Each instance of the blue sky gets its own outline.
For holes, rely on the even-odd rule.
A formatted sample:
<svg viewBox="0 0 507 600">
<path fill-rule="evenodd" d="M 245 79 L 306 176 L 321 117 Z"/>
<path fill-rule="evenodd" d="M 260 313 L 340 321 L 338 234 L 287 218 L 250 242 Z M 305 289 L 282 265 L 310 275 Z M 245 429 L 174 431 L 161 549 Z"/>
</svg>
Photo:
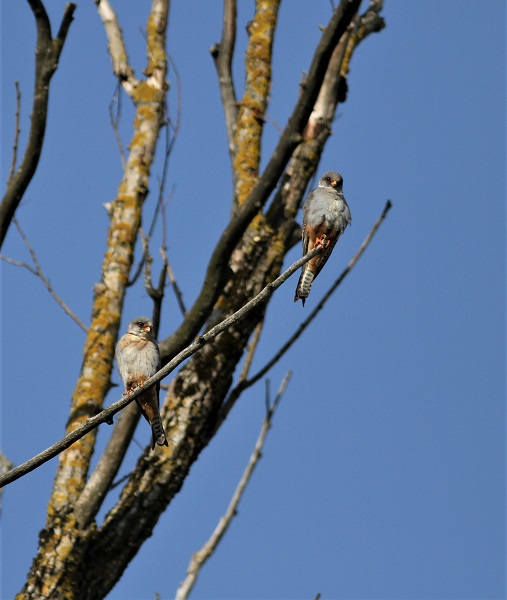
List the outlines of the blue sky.
<svg viewBox="0 0 507 600">
<path fill-rule="evenodd" d="M 260 368 L 299 324 L 356 251 L 389 197 L 394 207 L 363 258 L 302 339 L 269 374 L 275 390 L 289 368 L 295 372 L 278 410 L 260 462 L 231 528 L 198 580 L 192 598 L 268 599 L 313 598 L 319 591 L 324 599 L 497 599 L 505 596 L 505 6 L 501 0 L 385 1 L 386 29 L 360 46 L 351 65 L 348 101 L 341 106 L 319 170 L 339 169 L 353 220 L 315 284 L 305 309 L 292 301 L 296 275 L 275 294 L 254 366 Z M 108 222 L 102 204 L 114 198 L 121 174 L 121 164 L 107 109 L 115 89 L 104 33 L 92 2 L 80 2 L 52 86 L 47 134 L 39 167 L 17 214 L 54 288 L 85 322 L 89 321 L 93 284 L 99 279 Z M 216 75 L 208 50 L 221 33 L 221 2 L 172 1 L 168 47 L 181 76 L 182 124 L 169 169 L 169 187 L 175 186 L 168 213 L 169 257 L 188 304 L 196 297 L 208 256 L 230 216 L 230 169 Z M 1 263 L 2 366 L 1 449 L 16 465 L 58 440 L 64 432 L 70 398 L 82 359 L 83 332 L 61 311 L 37 279 L 24 270 Z M 196 462 L 183 488 L 108 599 L 172 598 L 192 553 L 206 540 L 226 507 L 255 443 L 264 413 L 264 383 L 246 392 L 218 435 Z M 2 500 L 2 598 L 11 598 L 21 588 L 37 546 L 56 465 L 53 461 L 6 488 Z M 282 127 L 294 105 L 300 79 L 330 13 L 329 0 L 283 2 L 276 40 L 270 117 Z M 6 181 L 10 161 L 15 107 L 14 80 L 19 80 L 22 94 L 22 148 L 28 131 L 33 73 L 34 21 L 25 1 L 1 3 L 2 82 L 2 182 Z M 140 73 L 145 63 L 143 28 L 149 2 L 116 3 L 134 67 Z M 241 2 L 235 71 L 238 96 L 243 82 L 244 26 L 253 13 L 253 2 Z M 123 321 L 150 311 L 150 302 L 141 286 L 129 290 Z M 171 292 L 165 303 L 160 338 L 170 334 L 181 319 Z M 12 227 L 1 251 L 14 259 L 30 260 Z M 276 142 L 278 130 L 268 122 L 265 132 L 264 161 Z M 56 32 L 65 2 L 46 2 Z M 133 115 L 125 98 L 121 133 L 127 142 Z M 122 472 L 128 472 L 140 451 L 133 446 Z M 143 422 L 135 436 L 143 446 L 150 436 Z M 174 115 L 177 94 L 172 71 L 170 105 Z M 144 210 L 148 222 L 156 199 L 153 193 Z M 98 444 L 102 448 L 110 430 L 103 425 Z M 288 256 L 287 265 L 301 254 L 297 247 Z M 157 162 L 151 187 L 156 190 Z M 117 389 L 105 401 L 117 400 Z"/>
</svg>

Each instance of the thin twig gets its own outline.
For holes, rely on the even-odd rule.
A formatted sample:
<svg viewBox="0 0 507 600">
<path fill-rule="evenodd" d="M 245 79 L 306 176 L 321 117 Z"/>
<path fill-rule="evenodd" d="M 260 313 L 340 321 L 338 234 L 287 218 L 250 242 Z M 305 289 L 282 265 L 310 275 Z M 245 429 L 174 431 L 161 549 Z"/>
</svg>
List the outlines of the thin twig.
<svg viewBox="0 0 507 600">
<path fill-rule="evenodd" d="M 167 266 L 167 272 L 169 280 L 175 294 L 178 306 L 184 318 L 187 313 L 186 307 L 183 299 L 183 295 L 174 275 L 172 268 L 168 260 L 166 250 L 162 247 L 161 252 Z"/>
<path fill-rule="evenodd" d="M 54 290 L 51 284 L 42 271 L 37 256 L 26 235 L 22 229 L 16 217 L 13 217 L 12 220 L 28 250 L 34 264 L 34 268 L 24 262 L 15 260 L 2 255 L 0 255 L 0 259 L 10 264 L 25 268 L 40 279 L 50 294 L 57 303 L 72 320 L 86 333 L 88 329 L 84 323 L 79 318 L 70 308 L 58 295 Z"/>
<path fill-rule="evenodd" d="M 93 417 L 89 418 L 86 423 L 68 434 L 61 440 L 34 457 L 0 477 L 0 488 L 8 484 L 37 468 L 59 454 L 85 435 L 105 422 L 110 423 L 113 416 L 132 402 L 141 394 L 175 370 L 179 365 L 232 325 L 261 304 L 266 303 L 274 292 L 295 272 L 315 256 L 322 252 L 323 246 L 319 244 L 311 251 L 294 263 L 275 280 L 267 285 L 251 300 L 240 309 L 201 336 L 179 353 L 154 375 L 148 379 L 144 384 L 135 388 L 130 394 L 125 396 Z"/>
<path fill-rule="evenodd" d="M 166 266 L 168 278 L 175 294 L 178 305 L 184 318 L 186 315 L 186 307 L 183 299 L 183 295 L 174 275 L 174 273 L 168 259 L 167 250 L 167 220 L 166 209 L 167 203 L 162 201 L 161 206 L 162 234 L 162 244 L 160 251 L 163 260 L 163 264 Z M 174 185 L 169 195 L 168 203 L 174 194 Z"/>
<path fill-rule="evenodd" d="M 240 380 L 230 393 L 223 404 L 215 426 L 215 432 L 219 428 L 227 416 L 233 406 L 243 391 L 255 384 L 258 380 L 265 376 L 269 371 L 282 357 L 292 346 L 308 326 L 322 309 L 333 293 L 342 282 L 358 261 L 370 243 L 378 229 L 392 207 L 392 203 L 388 199 L 380 216 L 375 223 L 367 236 L 356 253 L 342 272 L 307 318 L 305 319 L 294 333 L 273 357 L 254 376 L 247 380 Z"/>
<path fill-rule="evenodd" d="M 255 327 L 251 342 L 248 346 L 248 352 L 243 365 L 239 380 L 241 381 L 247 379 L 251 365 L 257 346 L 259 342 L 261 333 L 264 325 L 264 318 Z"/>
<path fill-rule="evenodd" d="M 20 131 L 20 119 L 21 97 L 19 83 L 16 79 L 15 83 L 16 95 L 15 129 L 13 147 L 12 157 L 10 169 L 8 179 L 8 183 L 10 182 L 13 176 L 15 171 L 15 167 L 17 160 L 17 154 Z"/>
<path fill-rule="evenodd" d="M 126 162 L 124 149 L 120 134 L 119 133 L 119 125 L 121 114 L 121 94 L 122 90 L 119 78 L 116 85 L 115 93 L 109 105 L 109 110 L 110 120 L 113 131 L 119 150 L 123 169 L 125 169 Z M 116 105 L 116 115 L 113 115 L 113 105 Z"/>
<path fill-rule="evenodd" d="M 25 262 L 16 260 L 6 256 L 2 254 L 0 254 L 0 260 L 2 260 L 6 263 L 25 268 L 30 272 L 35 275 L 38 276 L 37 272 L 35 269 Z"/>
<path fill-rule="evenodd" d="M 153 259 L 149 251 L 149 239 L 144 233 L 142 228 L 139 229 L 142 242 L 143 252 L 144 271 L 145 283 L 144 283 L 146 291 L 151 298 L 154 299 L 157 293 L 155 289 L 152 284 L 151 267 Z"/>
<path fill-rule="evenodd" d="M 167 154 L 170 155 L 177 140 L 181 125 L 182 103 L 182 87 L 180 74 L 175 62 L 170 54 L 168 52 L 168 59 L 170 66 L 172 66 L 175 76 L 177 96 L 176 122 L 172 128 L 173 134 L 170 143 L 167 148 Z M 167 121 L 169 130 L 169 125 L 172 125 L 172 121 L 168 115 Z"/>
<path fill-rule="evenodd" d="M 186 600 L 196 581 L 200 571 L 206 562 L 211 556 L 231 524 L 232 520 L 236 516 L 238 506 L 255 468 L 262 455 L 262 449 L 268 432 L 271 426 L 272 419 L 292 375 L 290 370 L 285 376 L 272 405 L 267 398 L 268 410 L 262 424 L 261 430 L 247 466 L 235 491 L 227 510 L 218 523 L 211 536 L 201 549 L 192 555 L 185 579 L 180 585 L 176 594 L 176 600 Z"/>
</svg>

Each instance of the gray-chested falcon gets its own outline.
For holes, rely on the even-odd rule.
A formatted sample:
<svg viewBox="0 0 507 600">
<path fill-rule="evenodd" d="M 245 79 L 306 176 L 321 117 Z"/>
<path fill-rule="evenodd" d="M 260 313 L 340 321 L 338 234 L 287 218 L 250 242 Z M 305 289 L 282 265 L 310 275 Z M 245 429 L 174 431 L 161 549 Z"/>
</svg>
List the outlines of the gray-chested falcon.
<svg viewBox="0 0 507 600">
<path fill-rule="evenodd" d="M 309 295 L 312 283 L 324 266 L 339 238 L 351 221 L 351 214 L 342 191 L 343 179 L 341 175 L 334 171 L 328 171 L 321 178 L 317 188 L 310 192 L 305 202 L 303 209 L 302 240 L 303 256 L 320 243 L 324 246 L 324 250 L 319 254 L 303 265 L 302 270 L 296 289 L 294 301 L 301 299 L 304 307 L 306 299 Z"/>
</svg>

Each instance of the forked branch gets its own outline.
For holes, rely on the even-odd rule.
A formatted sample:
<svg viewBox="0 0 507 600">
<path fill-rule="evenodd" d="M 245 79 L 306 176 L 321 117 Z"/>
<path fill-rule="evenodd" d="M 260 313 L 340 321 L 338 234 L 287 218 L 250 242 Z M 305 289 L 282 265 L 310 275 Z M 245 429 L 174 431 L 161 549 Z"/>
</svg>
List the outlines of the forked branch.
<svg viewBox="0 0 507 600">
<path fill-rule="evenodd" d="M 272 419 L 292 375 L 291 370 L 285 375 L 278 392 L 272 404 L 269 399 L 269 386 L 266 393 L 266 399 L 267 409 L 257 441 L 246 468 L 234 493 L 230 503 L 225 513 L 220 520 L 211 536 L 201 549 L 193 555 L 187 569 L 187 575 L 179 587 L 176 594 L 176 600 L 186 600 L 196 581 L 201 569 L 214 552 L 220 541 L 227 531 L 233 519 L 237 513 L 237 508 L 256 466 L 262 455 L 262 450 L 268 432 L 271 427 Z"/>
<path fill-rule="evenodd" d="M 52 39 L 49 19 L 41 0 L 27 0 L 34 15 L 37 30 L 35 80 L 30 130 L 24 156 L 18 169 L 10 179 L 4 196 L 0 204 L 0 247 L 1 247 L 15 212 L 36 170 L 42 149 L 46 126 L 50 81 L 58 66 L 60 55 L 67 36 L 68 30 L 73 19 L 76 4 L 68 3 L 65 8 L 61 24 L 56 38 Z"/>
<path fill-rule="evenodd" d="M 233 165 L 236 153 L 236 129 L 237 111 L 236 96 L 234 88 L 232 72 L 232 60 L 234 52 L 236 33 L 236 0 L 224 0 L 224 5 L 223 24 L 221 41 L 213 46 L 210 50 L 212 56 L 217 70 L 222 103 L 224 110 L 229 153 Z"/>
</svg>

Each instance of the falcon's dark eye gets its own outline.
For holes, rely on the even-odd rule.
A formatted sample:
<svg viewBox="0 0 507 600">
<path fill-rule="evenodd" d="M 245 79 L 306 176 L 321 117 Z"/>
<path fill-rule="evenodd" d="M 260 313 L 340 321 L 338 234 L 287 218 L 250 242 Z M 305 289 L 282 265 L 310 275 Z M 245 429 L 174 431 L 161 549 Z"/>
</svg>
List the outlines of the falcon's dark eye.
<svg viewBox="0 0 507 600">
<path fill-rule="evenodd" d="M 325 181 L 328 183 L 332 182 L 331 181 L 331 179 L 328 175 L 328 177 L 325 177 Z"/>
<path fill-rule="evenodd" d="M 136 323 L 139 328 L 143 328 L 145 324 L 143 323 L 145 322 L 139 321 Z"/>
</svg>

